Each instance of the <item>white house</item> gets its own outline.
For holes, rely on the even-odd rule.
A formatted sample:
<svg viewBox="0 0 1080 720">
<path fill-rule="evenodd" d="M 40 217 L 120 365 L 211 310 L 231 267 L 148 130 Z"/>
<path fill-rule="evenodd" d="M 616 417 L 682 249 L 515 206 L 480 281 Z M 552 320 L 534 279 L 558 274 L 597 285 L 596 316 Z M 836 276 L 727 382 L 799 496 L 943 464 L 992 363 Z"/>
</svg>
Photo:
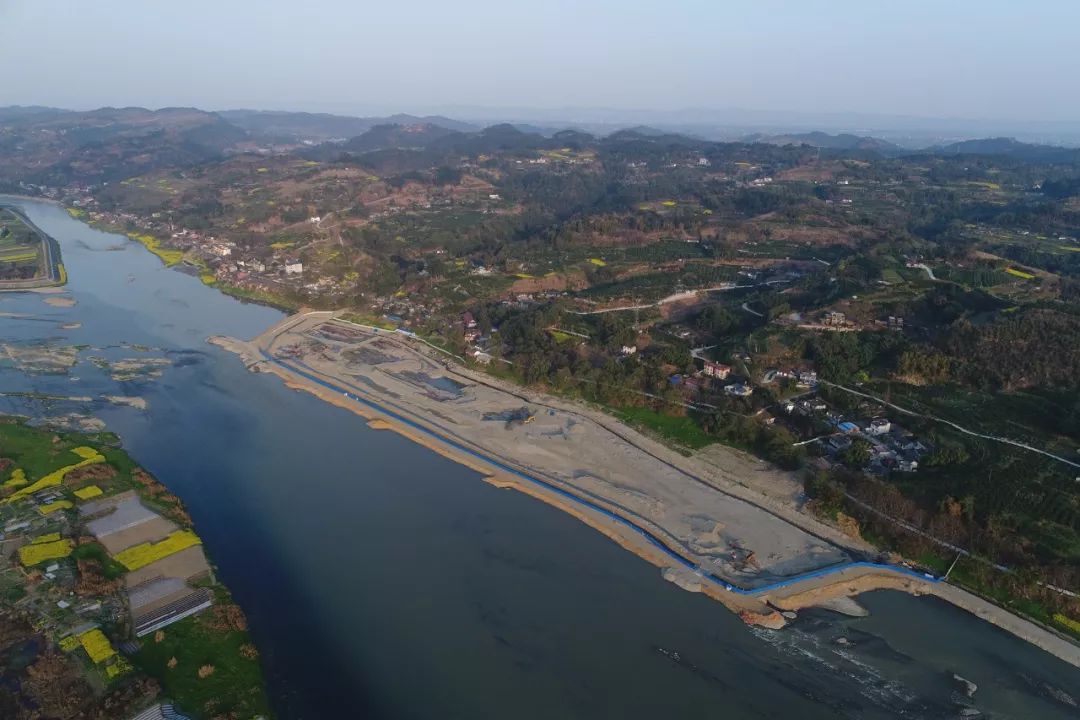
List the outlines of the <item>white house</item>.
<svg viewBox="0 0 1080 720">
<path fill-rule="evenodd" d="M 874 435 L 882 435 L 891 431 L 891 422 L 886 418 L 875 418 L 865 430 L 867 434 Z"/>
<path fill-rule="evenodd" d="M 303 266 L 301 260 L 287 260 L 285 263 L 284 268 L 286 275 L 298 275 L 303 273 Z"/>
</svg>

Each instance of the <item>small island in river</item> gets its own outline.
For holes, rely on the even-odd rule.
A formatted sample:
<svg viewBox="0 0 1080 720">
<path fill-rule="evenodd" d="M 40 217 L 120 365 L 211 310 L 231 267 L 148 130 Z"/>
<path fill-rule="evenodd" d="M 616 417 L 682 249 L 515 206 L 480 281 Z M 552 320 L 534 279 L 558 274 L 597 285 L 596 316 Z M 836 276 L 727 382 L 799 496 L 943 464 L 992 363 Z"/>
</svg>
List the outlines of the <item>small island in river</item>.
<svg viewBox="0 0 1080 720">
<path fill-rule="evenodd" d="M 16 417 L 0 417 L 0 656 L 0 718 L 18 720 L 42 717 L 77 718 L 179 717 L 244 719 L 271 716 L 257 653 L 249 637 L 244 614 L 217 580 L 182 502 L 120 449 L 115 436 L 60 433 L 33 427 Z"/>
<path fill-rule="evenodd" d="M 17 209 L 11 206 L 0 205 L 0 290 L 26 290 L 61 286 L 67 282 L 66 272 L 60 258 L 60 249 L 56 241 L 37 227 Z"/>
</svg>

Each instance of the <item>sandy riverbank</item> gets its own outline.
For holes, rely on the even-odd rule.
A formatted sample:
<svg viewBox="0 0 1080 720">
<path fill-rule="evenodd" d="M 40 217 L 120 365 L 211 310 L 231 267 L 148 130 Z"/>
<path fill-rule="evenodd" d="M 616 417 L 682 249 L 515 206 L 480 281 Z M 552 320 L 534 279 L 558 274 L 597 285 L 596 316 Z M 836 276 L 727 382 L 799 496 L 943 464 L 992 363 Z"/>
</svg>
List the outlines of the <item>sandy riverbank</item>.
<svg viewBox="0 0 1080 720">
<path fill-rule="evenodd" d="M 325 316 L 285 324 L 253 343 L 249 361 L 266 353 L 276 361 L 259 363 L 259 368 L 290 375 L 290 381 L 298 386 L 317 385 L 345 401 L 345 406 L 362 403 L 361 415 L 380 414 L 427 445 L 449 443 L 451 456 L 465 455 L 491 466 L 487 474 L 505 469 L 593 503 L 603 510 L 646 529 L 683 558 L 730 583 L 750 588 L 852 560 L 850 553 L 819 536 L 778 519 L 760 506 L 723 492 L 637 445 L 628 428 L 619 434 L 583 415 L 553 407 L 528 406 L 534 415 L 528 423 L 507 421 L 507 416 L 523 408 L 522 400 L 496 387 L 454 380 L 442 365 L 394 335 L 368 333 L 337 323 L 324 326 Z"/>
<path fill-rule="evenodd" d="M 331 319 L 330 312 L 291 316 L 250 342 L 218 337 L 211 341 L 242 356 L 250 369 L 278 374 L 286 383 L 367 418 L 372 428 L 392 430 L 480 473 L 491 484 L 518 490 L 567 512 L 663 570 L 665 578 L 690 591 L 703 592 L 755 624 L 781 628 L 786 621 L 777 610 L 796 610 L 877 589 L 894 589 L 918 595 L 932 593 L 981 616 L 976 597 L 956 588 L 921 580 L 894 568 L 860 566 L 816 576 L 814 572 L 843 565 L 870 547 L 799 512 L 795 499 L 799 491 L 791 477 L 771 470 L 749 456 L 719 448 L 687 458 L 594 410 L 499 384 L 488 377 L 445 362 L 397 334 L 364 329 Z M 991 604 L 989 613 L 1013 618 L 998 625 L 1080 667 L 1077 647 Z M 484 420 L 485 414 L 517 410 L 524 404 L 535 414 L 529 424 Z"/>
</svg>

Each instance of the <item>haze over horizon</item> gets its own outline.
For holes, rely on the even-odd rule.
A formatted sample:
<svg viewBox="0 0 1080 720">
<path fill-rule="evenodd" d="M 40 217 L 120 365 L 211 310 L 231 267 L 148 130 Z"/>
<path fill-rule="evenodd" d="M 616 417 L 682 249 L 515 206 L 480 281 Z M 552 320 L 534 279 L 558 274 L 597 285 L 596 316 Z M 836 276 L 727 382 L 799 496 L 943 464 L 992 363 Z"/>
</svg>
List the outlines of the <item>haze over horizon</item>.
<svg viewBox="0 0 1080 720">
<path fill-rule="evenodd" d="M 281 109 L 360 114 L 437 111 L 448 108 L 605 108 L 613 111 L 753 108 L 755 113 L 848 114 L 1059 123 L 1080 122 L 1080 96 L 1061 92 L 1061 79 L 1080 75 L 1080 56 L 1070 50 L 1073 30 L 1080 25 L 1080 4 L 1045 0 L 1022 6 L 1000 0 L 961 0 L 946 5 L 918 0 L 894 11 L 855 1 L 724 3 L 684 0 L 662 10 L 651 3 L 599 0 L 583 8 L 563 0 L 539 5 L 472 0 L 452 5 L 423 0 L 408 4 L 365 6 L 334 0 L 306 4 L 274 0 L 254 5 L 197 0 L 180 5 L 151 5 L 127 0 L 95 5 L 12 1 L 0 3 L 0 63 L 11 70 L 0 89 L 0 105 L 45 105 L 77 109 L 117 106 Z"/>
</svg>

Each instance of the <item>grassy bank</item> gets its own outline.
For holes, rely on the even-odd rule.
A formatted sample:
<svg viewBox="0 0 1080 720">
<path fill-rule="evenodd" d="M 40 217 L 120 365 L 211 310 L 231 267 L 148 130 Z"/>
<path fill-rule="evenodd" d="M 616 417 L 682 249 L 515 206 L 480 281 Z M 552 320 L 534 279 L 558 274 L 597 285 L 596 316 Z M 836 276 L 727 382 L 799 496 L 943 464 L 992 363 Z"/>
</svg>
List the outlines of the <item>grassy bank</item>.
<svg viewBox="0 0 1080 720">
<path fill-rule="evenodd" d="M 215 593 L 215 607 L 205 613 L 182 620 L 147 638 L 133 660 L 134 665 L 159 681 L 166 695 L 182 699 L 182 706 L 203 716 L 247 718 L 270 715 L 257 652 L 249 637 L 242 614 L 222 588 Z"/>
<path fill-rule="evenodd" d="M 209 281 L 203 276 L 203 283 L 224 293 L 241 300 L 268 306 L 286 312 L 296 312 L 300 307 L 299 303 L 283 296 L 267 292 L 242 288 L 215 281 Z"/>
<path fill-rule="evenodd" d="M 643 407 L 627 407 L 625 408 L 604 408 L 608 413 L 629 425 L 647 430 L 679 448 L 690 450 L 697 450 L 718 442 L 716 438 L 705 432 L 694 418 L 687 416 L 671 416 Z"/>
<path fill-rule="evenodd" d="M 127 232 L 127 237 L 140 243 L 160 259 L 167 266 L 175 265 L 184 259 L 184 253 L 178 250 L 165 248 L 158 239 L 153 236 L 143 233 Z"/>
</svg>

